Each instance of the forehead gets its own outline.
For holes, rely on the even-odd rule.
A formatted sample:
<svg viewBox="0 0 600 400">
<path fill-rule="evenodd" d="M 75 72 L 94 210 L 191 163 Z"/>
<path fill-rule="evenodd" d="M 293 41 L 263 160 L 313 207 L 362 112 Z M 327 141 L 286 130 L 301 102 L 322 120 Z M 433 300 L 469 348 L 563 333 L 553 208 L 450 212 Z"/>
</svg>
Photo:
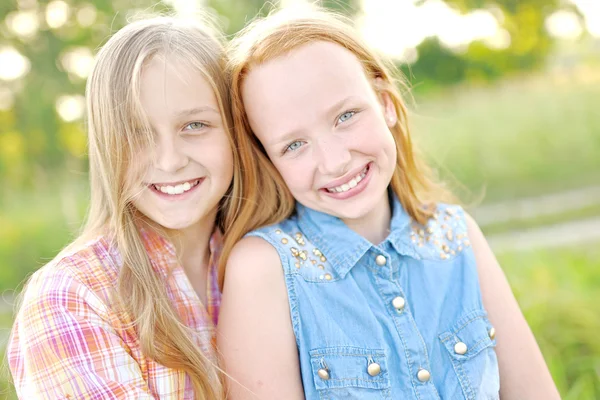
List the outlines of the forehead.
<svg viewBox="0 0 600 400">
<path fill-rule="evenodd" d="M 252 125 L 269 125 L 269 130 L 285 129 L 277 126 L 282 118 L 294 123 L 295 117 L 304 118 L 312 114 L 320 113 L 342 99 L 348 97 L 368 96 L 371 88 L 361 63 L 351 51 L 335 43 L 320 41 L 301 46 L 285 54 L 253 67 L 248 74 L 242 86 L 242 93 L 246 110 Z"/>
<path fill-rule="evenodd" d="M 184 109 L 206 106 L 211 106 L 218 110 L 215 94 L 210 84 L 201 71 L 195 68 L 191 64 L 178 59 L 168 60 L 161 56 L 155 56 L 143 68 L 140 79 L 140 102 L 146 113 L 151 120 L 154 116 L 173 115 Z"/>
</svg>

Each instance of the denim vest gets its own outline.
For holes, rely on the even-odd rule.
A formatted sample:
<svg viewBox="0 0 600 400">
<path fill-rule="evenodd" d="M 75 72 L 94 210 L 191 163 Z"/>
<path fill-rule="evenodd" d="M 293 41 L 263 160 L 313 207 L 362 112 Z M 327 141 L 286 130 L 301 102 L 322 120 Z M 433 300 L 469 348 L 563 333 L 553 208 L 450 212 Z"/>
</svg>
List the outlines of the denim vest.
<svg viewBox="0 0 600 400">
<path fill-rule="evenodd" d="M 284 270 L 292 322 L 297 345 L 306 399 L 471 399 L 499 399 L 499 374 L 495 349 L 495 333 L 483 307 L 474 255 L 468 239 L 464 213 L 460 207 L 442 204 L 424 227 L 411 219 L 395 196 L 392 200 L 393 212 L 389 236 L 377 247 L 350 229 L 338 218 L 298 205 L 296 215 L 281 223 L 253 231 L 248 235 L 262 237 L 278 250 Z"/>
</svg>

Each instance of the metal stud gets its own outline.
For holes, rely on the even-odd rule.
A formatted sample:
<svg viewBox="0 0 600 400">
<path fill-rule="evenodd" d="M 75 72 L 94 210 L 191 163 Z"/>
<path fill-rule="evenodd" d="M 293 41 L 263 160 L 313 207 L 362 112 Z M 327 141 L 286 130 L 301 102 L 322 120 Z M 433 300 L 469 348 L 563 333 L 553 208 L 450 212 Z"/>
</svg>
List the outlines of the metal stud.
<svg viewBox="0 0 600 400">
<path fill-rule="evenodd" d="M 418 372 L 417 375 L 418 380 L 422 382 L 426 382 L 430 380 L 431 375 L 429 371 L 421 368 Z"/>
<path fill-rule="evenodd" d="M 330 378 L 330 376 L 328 370 L 324 368 L 322 368 L 318 370 L 318 376 L 323 380 L 329 380 Z"/>
<path fill-rule="evenodd" d="M 379 375 L 381 371 L 381 368 L 379 364 L 375 362 L 373 362 L 369 364 L 367 370 L 368 374 L 373 377 Z"/>
<path fill-rule="evenodd" d="M 455 344 L 454 349 L 455 353 L 460 355 L 464 355 L 467 351 L 468 349 L 466 344 L 462 342 L 459 342 Z"/>
</svg>

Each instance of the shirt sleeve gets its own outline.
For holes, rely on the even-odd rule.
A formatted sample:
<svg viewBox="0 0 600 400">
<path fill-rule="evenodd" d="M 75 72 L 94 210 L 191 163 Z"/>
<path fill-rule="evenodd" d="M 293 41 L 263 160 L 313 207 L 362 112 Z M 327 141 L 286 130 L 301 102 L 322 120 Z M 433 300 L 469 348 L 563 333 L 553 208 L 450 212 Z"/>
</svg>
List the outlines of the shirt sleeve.
<svg viewBox="0 0 600 400">
<path fill-rule="evenodd" d="M 8 346 L 8 359 L 18 397 L 22 399 L 143 399 L 153 399 L 140 367 L 124 342 L 103 314 L 107 307 L 90 289 L 64 272 L 48 277 L 33 279 L 28 286 Z"/>
</svg>

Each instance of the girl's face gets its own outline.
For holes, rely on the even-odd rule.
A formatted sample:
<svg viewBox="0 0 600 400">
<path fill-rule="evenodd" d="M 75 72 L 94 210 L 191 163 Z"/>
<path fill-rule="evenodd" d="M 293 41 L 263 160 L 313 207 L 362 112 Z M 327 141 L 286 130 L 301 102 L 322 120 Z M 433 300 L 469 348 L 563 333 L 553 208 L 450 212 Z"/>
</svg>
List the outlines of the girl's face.
<svg viewBox="0 0 600 400">
<path fill-rule="evenodd" d="M 373 89 L 371 81 L 367 78 L 361 64 L 354 54 L 339 45 L 328 42 L 315 42 L 299 47 L 286 54 L 251 69 L 243 84 L 242 95 L 251 127 L 297 201 L 308 207 L 340 218 L 345 221 L 362 219 L 380 207 L 387 205 L 386 192 L 396 165 L 396 146 L 390 129 L 397 121 L 396 111 L 388 94 L 379 96 Z"/>
<path fill-rule="evenodd" d="M 145 167 L 133 204 L 147 217 L 166 228 L 181 230 L 201 224 L 214 222 L 219 203 L 230 185 L 233 172 L 233 161 L 231 148 L 215 95 L 207 81 L 195 70 L 181 63 L 165 61 L 162 57 L 154 57 L 142 71 L 140 100 L 142 107 L 149 120 L 155 140 L 154 148 L 146 151 L 136 162 Z M 130 176 L 134 174 L 132 167 Z"/>
</svg>

